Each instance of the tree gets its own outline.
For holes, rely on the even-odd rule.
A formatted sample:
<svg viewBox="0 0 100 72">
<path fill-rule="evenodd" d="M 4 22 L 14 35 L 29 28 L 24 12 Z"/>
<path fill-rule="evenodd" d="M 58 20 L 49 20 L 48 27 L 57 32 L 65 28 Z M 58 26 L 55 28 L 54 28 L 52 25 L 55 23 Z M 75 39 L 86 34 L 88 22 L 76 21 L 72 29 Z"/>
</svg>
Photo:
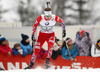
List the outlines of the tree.
<svg viewBox="0 0 100 72">
<path fill-rule="evenodd" d="M 37 13 L 34 7 L 30 5 L 31 1 L 32 0 L 27 0 L 27 3 L 25 3 L 22 1 L 21 0 L 19 5 L 18 9 L 19 7 L 18 12 L 20 16 L 21 20 L 21 21 L 25 27 L 27 25 L 28 26 L 33 25 L 34 22 L 37 15 L 38 15 L 38 11 Z M 34 15 L 34 19 L 33 17 Z"/>
</svg>

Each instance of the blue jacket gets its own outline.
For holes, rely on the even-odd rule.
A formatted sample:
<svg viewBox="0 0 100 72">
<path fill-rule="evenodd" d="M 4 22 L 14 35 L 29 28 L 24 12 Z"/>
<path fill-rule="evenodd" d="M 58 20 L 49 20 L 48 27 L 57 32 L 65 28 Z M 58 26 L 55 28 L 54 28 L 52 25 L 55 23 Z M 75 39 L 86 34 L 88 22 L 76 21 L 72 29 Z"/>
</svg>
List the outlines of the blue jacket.
<svg viewBox="0 0 100 72">
<path fill-rule="evenodd" d="M 17 56 L 19 54 L 18 49 L 14 48 L 12 48 L 13 52 L 14 55 Z M 25 58 L 26 54 L 23 50 L 23 52 L 22 56 L 24 56 Z"/>
<path fill-rule="evenodd" d="M 23 49 L 23 51 L 27 54 L 32 54 L 32 46 L 30 44 L 26 46 L 27 45 L 23 45 L 20 41 L 21 49 Z M 31 52 L 28 52 L 28 48 L 30 51 Z"/>
<path fill-rule="evenodd" d="M 66 59 L 70 60 L 70 56 L 68 50 L 69 49 L 66 49 L 65 45 L 61 50 L 62 57 L 65 59 Z M 74 58 L 78 55 L 78 51 L 74 43 L 73 45 L 73 49 L 71 50 L 69 50 L 72 57 L 73 58 Z"/>
</svg>

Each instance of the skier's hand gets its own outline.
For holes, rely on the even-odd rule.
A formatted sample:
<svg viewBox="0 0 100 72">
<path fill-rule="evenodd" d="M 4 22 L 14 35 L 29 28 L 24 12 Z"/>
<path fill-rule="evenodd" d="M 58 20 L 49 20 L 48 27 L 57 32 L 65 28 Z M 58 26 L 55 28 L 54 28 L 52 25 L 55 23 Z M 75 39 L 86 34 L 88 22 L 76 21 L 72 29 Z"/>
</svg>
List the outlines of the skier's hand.
<svg viewBox="0 0 100 72">
<path fill-rule="evenodd" d="M 34 36 L 33 34 L 31 38 L 33 40 L 31 41 L 36 41 Z"/>
<path fill-rule="evenodd" d="M 63 30 L 63 37 L 67 36 L 66 35 L 66 30 Z"/>
</svg>

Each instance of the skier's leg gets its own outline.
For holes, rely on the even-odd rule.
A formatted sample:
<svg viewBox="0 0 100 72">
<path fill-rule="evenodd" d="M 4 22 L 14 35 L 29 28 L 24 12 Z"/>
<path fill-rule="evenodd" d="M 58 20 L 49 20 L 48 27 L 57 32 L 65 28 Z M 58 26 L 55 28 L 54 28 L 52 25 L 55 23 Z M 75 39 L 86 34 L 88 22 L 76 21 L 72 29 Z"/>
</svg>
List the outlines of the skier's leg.
<svg viewBox="0 0 100 72">
<path fill-rule="evenodd" d="M 41 42 L 39 43 L 39 42 L 37 42 L 38 44 L 35 45 L 35 49 L 33 53 L 33 54 L 31 59 L 31 61 L 29 65 L 29 67 L 27 67 L 25 69 L 30 69 L 33 68 L 33 65 L 34 65 L 37 55 L 39 54 L 40 50 L 44 42 L 41 43 Z M 39 45 L 38 45 L 39 44 Z"/>
<path fill-rule="evenodd" d="M 55 35 L 54 35 L 52 36 L 51 36 L 47 42 L 48 44 L 48 50 L 47 57 L 45 65 L 46 70 L 48 68 L 50 68 L 49 63 L 50 63 L 50 59 L 52 55 L 52 51 L 54 43 L 55 37 Z"/>
<path fill-rule="evenodd" d="M 39 53 L 42 46 L 44 42 L 37 42 L 36 46 L 35 44 L 35 49 L 33 54 L 32 57 L 31 61 L 34 63 L 35 63 L 36 58 Z"/>
<path fill-rule="evenodd" d="M 35 62 L 36 58 L 39 53 L 41 48 L 45 41 L 45 38 L 42 37 L 45 36 L 40 33 L 37 40 L 35 45 L 35 49 L 33 53 L 31 61 L 28 68 L 27 66 L 25 69 L 29 69 L 32 68 Z"/>
</svg>

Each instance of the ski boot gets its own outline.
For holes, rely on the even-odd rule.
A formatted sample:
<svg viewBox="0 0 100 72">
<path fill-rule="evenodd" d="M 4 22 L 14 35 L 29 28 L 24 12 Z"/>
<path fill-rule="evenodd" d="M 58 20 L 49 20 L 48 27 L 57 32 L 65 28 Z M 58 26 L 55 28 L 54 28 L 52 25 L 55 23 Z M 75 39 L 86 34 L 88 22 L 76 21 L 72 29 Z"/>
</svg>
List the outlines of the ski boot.
<svg viewBox="0 0 100 72">
<path fill-rule="evenodd" d="M 45 65 L 45 69 L 46 69 L 50 68 L 49 63 L 50 65 L 50 59 L 48 58 L 47 57 Z"/>
<path fill-rule="evenodd" d="M 34 64 L 33 62 L 30 62 L 29 66 L 24 68 L 25 69 L 32 69 Z"/>
</svg>

